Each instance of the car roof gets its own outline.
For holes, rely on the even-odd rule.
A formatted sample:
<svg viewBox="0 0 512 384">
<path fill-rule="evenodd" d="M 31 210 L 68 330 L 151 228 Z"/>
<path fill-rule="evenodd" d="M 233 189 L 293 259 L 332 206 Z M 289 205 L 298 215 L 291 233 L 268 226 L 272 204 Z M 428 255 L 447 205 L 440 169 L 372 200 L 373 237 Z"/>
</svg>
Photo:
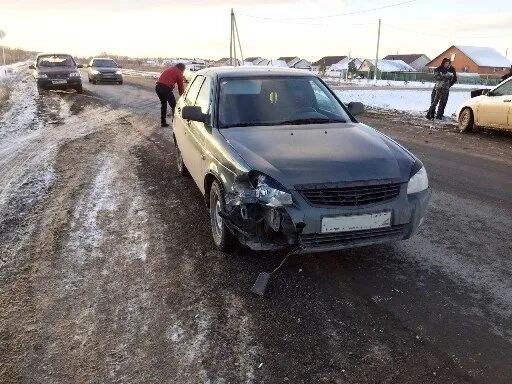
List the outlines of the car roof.
<svg viewBox="0 0 512 384">
<path fill-rule="evenodd" d="M 73 57 L 72 55 L 65 53 L 41 53 L 37 55 L 37 57 L 46 56 L 68 56 Z"/>
<path fill-rule="evenodd" d="M 214 67 L 203 69 L 195 73 L 198 75 L 216 75 L 221 78 L 251 77 L 272 76 L 280 77 L 281 76 L 304 77 L 305 76 L 315 77 L 317 76 L 309 71 L 291 68 L 287 68 L 266 66 L 257 67 L 257 66 L 245 66 L 240 67 Z"/>
<path fill-rule="evenodd" d="M 106 60 L 115 61 L 115 60 L 111 58 L 99 57 L 94 57 L 90 59 L 93 60 Z"/>
</svg>

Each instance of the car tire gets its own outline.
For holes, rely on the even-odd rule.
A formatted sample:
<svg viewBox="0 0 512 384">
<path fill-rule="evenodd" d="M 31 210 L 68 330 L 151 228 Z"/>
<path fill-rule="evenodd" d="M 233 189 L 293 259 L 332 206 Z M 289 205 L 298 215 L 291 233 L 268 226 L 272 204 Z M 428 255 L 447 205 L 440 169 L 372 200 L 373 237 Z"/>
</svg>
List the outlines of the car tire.
<svg viewBox="0 0 512 384">
<path fill-rule="evenodd" d="M 92 83 L 92 81 L 90 77 L 88 77 L 88 82 L 91 83 Z"/>
<path fill-rule="evenodd" d="M 76 86 L 75 89 L 78 94 L 82 94 L 83 93 L 83 89 L 82 85 L 78 85 L 80 86 Z"/>
<path fill-rule="evenodd" d="M 176 154 L 176 160 L 178 172 L 181 176 L 185 176 L 189 178 L 190 174 L 185 164 L 184 164 L 181 152 L 178 146 L 176 144 L 175 148 Z"/>
<path fill-rule="evenodd" d="M 219 250 L 226 252 L 234 251 L 238 244 L 237 240 L 224 223 L 224 219 L 220 217 L 219 212 L 225 212 L 225 200 L 223 188 L 218 181 L 214 181 L 211 186 L 209 195 L 210 207 L 210 224 L 214 243 Z"/>
<path fill-rule="evenodd" d="M 459 117 L 459 128 L 460 132 L 472 132 L 474 129 L 474 117 L 473 112 L 470 107 L 466 107 L 460 112 Z"/>
<path fill-rule="evenodd" d="M 39 95 L 46 93 L 46 89 L 41 86 L 37 86 L 37 90 Z"/>
<path fill-rule="evenodd" d="M 123 83 L 123 81 L 119 81 L 119 85 L 122 85 Z"/>
</svg>

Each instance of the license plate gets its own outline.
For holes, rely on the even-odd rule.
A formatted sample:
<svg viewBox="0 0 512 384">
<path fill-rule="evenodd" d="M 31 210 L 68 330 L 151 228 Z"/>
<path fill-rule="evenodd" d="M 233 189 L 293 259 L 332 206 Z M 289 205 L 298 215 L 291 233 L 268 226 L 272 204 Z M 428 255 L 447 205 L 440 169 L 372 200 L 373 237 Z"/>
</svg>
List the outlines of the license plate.
<svg viewBox="0 0 512 384">
<path fill-rule="evenodd" d="M 67 84 L 67 80 L 52 80 L 52 84 L 54 85 L 63 84 Z"/>
<path fill-rule="evenodd" d="M 330 233 L 354 231 L 390 227 L 391 225 L 391 212 L 380 212 L 380 213 L 349 216 L 325 217 L 322 220 L 322 233 Z"/>
</svg>

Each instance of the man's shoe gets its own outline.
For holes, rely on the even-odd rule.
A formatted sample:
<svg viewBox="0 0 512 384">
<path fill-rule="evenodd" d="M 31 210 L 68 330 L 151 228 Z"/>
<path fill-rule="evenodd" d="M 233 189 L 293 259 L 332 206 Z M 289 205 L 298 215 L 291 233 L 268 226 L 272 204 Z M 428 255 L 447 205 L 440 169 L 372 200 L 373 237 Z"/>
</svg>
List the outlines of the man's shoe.
<svg viewBox="0 0 512 384">
<path fill-rule="evenodd" d="M 170 125 L 166 122 L 162 122 L 161 125 L 161 127 L 170 127 Z"/>
<path fill-rule="evenodd" d="M 439 120 L 443 120 L 443 116 L 436 116 L 436 119 Z"/>
</svg>

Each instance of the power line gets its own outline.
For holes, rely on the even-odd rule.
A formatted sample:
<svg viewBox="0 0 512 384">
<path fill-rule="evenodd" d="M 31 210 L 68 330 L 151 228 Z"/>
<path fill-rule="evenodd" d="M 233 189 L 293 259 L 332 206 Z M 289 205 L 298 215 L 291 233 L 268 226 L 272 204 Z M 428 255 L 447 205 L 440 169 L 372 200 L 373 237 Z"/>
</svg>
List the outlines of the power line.
<svg viewBox="0 0 512 384">
<path fill-rule="evenodd" d="M 454 35 L 448 35 L 436 34 L 428 32 L 420 31 L 413 30 L 401 27 L 399 27 L 383 23 L 384 26 L 394 29 L 418 34 L 423 35 L 434 37 L 447 38 L 452 38 L 462 39 L 466 38 L 475 39 L 480 39 L 495 38 L 512 36 L 512 34 L 508 34 L 489 36 L 466 36 L 458 35 L 460 36 Z"/>
<path fill-rule="evenodd" d="M 418 0 L 409 0 L 398 3 L 390 4 L 385 6 L 377 7 L 372 8 L 358 11 L 336 14 L 332 15 L 319 16 L 311 17 L 287 18 L 275 18 L 258 16 L 245 14 L 239 14 L 239 16 L 243 16 L 253 18 L 267 20 L 287 21 L 298 20 L 303 20 L 322 19 L 339 17 L 360 14 L 380 10 L 393 7 L 399 6 L 415 2 Z"/>
</svg>

